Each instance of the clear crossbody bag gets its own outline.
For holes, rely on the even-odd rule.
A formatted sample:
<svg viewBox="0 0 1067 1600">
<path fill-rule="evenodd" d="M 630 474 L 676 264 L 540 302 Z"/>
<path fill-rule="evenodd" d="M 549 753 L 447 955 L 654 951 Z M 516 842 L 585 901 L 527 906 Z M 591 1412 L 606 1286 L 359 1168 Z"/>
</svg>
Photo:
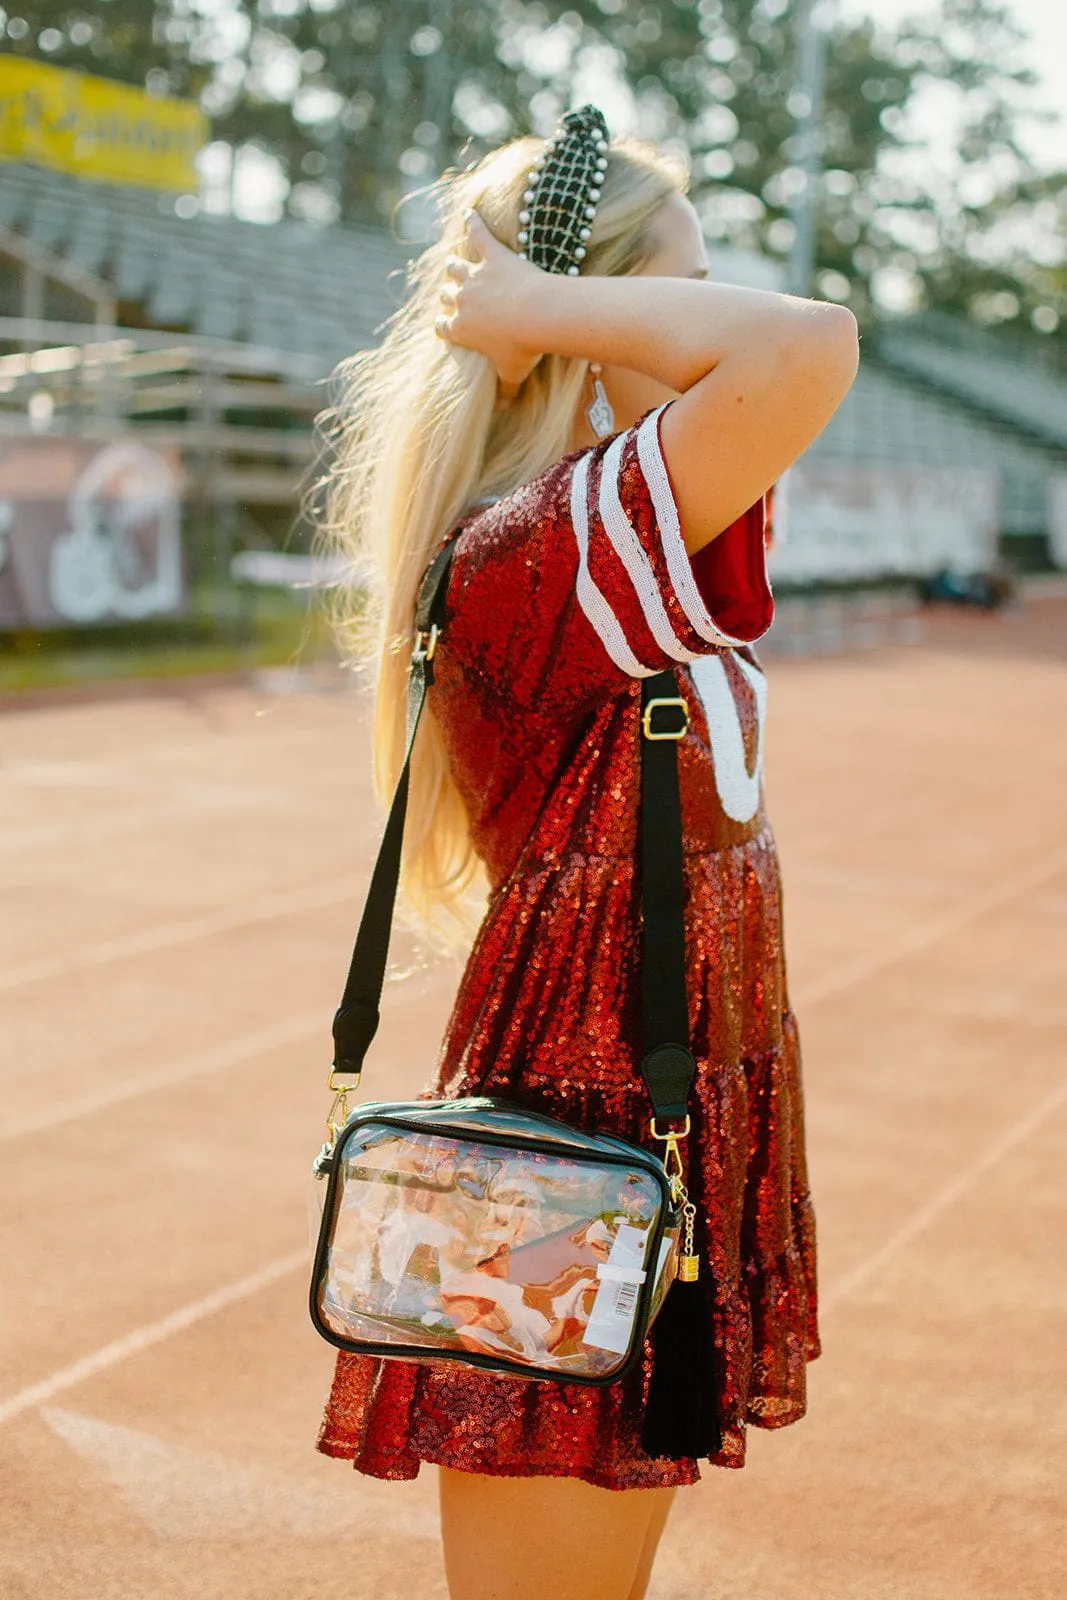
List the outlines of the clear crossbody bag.
<svg viewBox="0 0 1067 1600">
<path fill-rule="evenodd" d="M 314 1165 L 321 1215 L 310 1294 L 311 1317 L 321 1336 L 342 1350 L 408 1361 L 457 1363 L 513 1377 L 596 1385 L 615 1382 L 639 1362 L 649 1330 L 666 1303 L 685 1317 L 680 1285 L 698 1289 L 693 1208 L 684 1189 L 683 1141 L 689 1130 L 687 1099 L 695 1068 L 689 1042 L 684 960 L 684 889 L 676 746 L 688 727 L 688 711 L 672 672 L 645 680 L 641 721 L 644 1080 L 650 1099 L 650 1148 L 567 1124 L 495 1097 L 348 1105 L 377 1026 L 399 870 L 412 747 L 445 628 L 450 542 L 431 565 L 420 594 L 409 693 L 407 753 L 371 882 L 334 1031 L 333 1100 L 326 1141 Z M 675 1339 L 653 1377 L 647 1403 L 653 1422 L 646 1447 L 658 1455 L 704 1454 L 714 1443 L 714 1421 L 695 1434 L 692 1396 L 681 1420 L 671 1399 L 682 1348 Z M 704 1300 L 687 1307 L 703 1346 Z"/>
</svg>

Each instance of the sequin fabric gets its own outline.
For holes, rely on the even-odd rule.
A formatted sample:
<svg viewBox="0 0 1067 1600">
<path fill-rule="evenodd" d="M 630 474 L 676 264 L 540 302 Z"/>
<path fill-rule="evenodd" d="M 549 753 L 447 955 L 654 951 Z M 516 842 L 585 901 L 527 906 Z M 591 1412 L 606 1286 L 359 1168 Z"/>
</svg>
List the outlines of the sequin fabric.
<svg viewBox="0 0 1067 1600">
<path fill-rule="evenodd" d="M 721 620 L 745 618 L 750 635 L 767 627 L 772 610 L 763 565 L 764 508 L 759 505 L 721 536 L 714 566 L 684 556 L 653 416 L 639 429 L 573 457 L 464 524 L 457 538 L 448 614 L 431 700 L 492 886 L 488 910 L 465 970 L 441 1050 L 433 1093 L 499 1095 L 580 1126 L 645 1141 L 650 1107 L 640 1080 L 639 891 L 634 865 L 638 816 L 640 675 L 674 666 L 692 718 L 679 752 L 687 881 L 687 953 L 692 1041 L 698 1064 L 688 1153 L 689 1189 L 698 1207 L 702 1276 L 713 1333 L 722 1443 L 715 1465 L 743 1466 L 746 1424 L 782 1427 L 805 1413 L 805 1364 L 817 1355 L 814 1224 L 806 1173 L 798 1038 L 786 990 L 778 865 L 759 780 L 765 690 L 756 659 Z M 410 1364 L 340 1353 L 318 1448 L 380 1478 L 414 1478 L 423 1460 L 484 1474 L 572 1476 L 609 1489 L 683 1485 L 700 1477 L 696 1461 L 650 1460 L 638 1443 L 648 1364 L 603 1389 L 501 1378 L 455 1367 Z"/>
</svg>

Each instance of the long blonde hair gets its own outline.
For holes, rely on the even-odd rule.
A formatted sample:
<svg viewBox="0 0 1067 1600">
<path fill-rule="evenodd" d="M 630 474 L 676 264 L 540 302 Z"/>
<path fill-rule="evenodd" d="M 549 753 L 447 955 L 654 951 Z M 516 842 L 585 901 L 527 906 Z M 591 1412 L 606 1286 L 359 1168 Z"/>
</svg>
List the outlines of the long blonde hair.
<svg viewBox="0 0 1067 1600">
<path fill-rule="evenodd" d="M 479 499 L 501 496 L 539 475 L 568 451 L 589 363 L 550 354 L 541 360 L 508 410 L 497 409 L 497 375 L 486 356 L 444 343 L 433 331 L 447 255 L 466 253 L 465 209 L 475 207 L 499 240 L 514 242 L 528 172 L 545 145 L 524 137 L 493 152 L 468 171 L 447 174 L 436 187 L 440 235 L 408 268 L 408 293 L 377 348 L 359 353 L 338 367 L 339 396 L 323 423 L 333 449 L 320 522 L 320 543 L 344 555 L 351 580 L 336 596 L 335 614 L 350 660 L 378 666 L 373 745 L 376 793 L 387 804 L 399 776 L 405 741 L 406 692 L 418 584 L 439 541 Z M 404 847 L 403 891 L 409 908 L 440 943 L 452 946 L 471 935 L 484 882 L 469 839 L 468 816 L 450 773 L 444 742 L 432 715 L 425 715 L 414 754 Z M 666 195 L 687 188 L 683 163 L 635 140 L 613 141 L 583 273 L 617 276 L 638 271 L 652 252 L 648 223 Z"/>
</svg>

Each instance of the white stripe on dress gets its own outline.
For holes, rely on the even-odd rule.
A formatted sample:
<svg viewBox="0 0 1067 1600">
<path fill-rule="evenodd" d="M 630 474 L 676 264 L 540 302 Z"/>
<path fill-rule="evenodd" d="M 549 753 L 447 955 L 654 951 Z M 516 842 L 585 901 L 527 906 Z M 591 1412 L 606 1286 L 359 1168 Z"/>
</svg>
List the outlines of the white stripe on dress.
<svg viewBox="0 0 1067 1600">
<path fill-rule="evenodd" d="M 750 774 L 746 764 L 742 727 L 738 707 L 722 656 L 703 656 L 692 665 L 691 674 L 703 705 L 713 759 L 715 784 L 724 813 L 737 822 L 748 822 L 755 814 L 759 805 L 762 781 L 763 742 L 766 717 L 767 685 L 763 673 L 740 656 L 734 655 L 733 660 L 754 692 L 757 720 L 757 734 L 754 766 Z"/>
<path fill-rule="evenodd" d="M 590 454 L 579 458 L 573 471 L 571 487 L 571 518 L 578 548 L 579 562 L 576 583 L 576 596 L 583 612 L 600 639 L 610 659 L 622 671 L 633 677 L 653 676 L 660 669 L 647 667 L 638 661 L 631 650 L 623 630 L 607 599 L 591 578 L 588 565 L 589 528 L 587 500 Z"/>
<path fill-rule="evenodd" d="M 677 662 L 689 662 L 697 659 L 697 653 L 688 651 L 678 639 L 670 623 L 652 564 L 622 505 L 618 481 L 623 451 L 631 433 L 617 435 L 603 457 L 599 496 L 599 512 L 604 531 L 632 584 L 648 626 L 659 648 Z"/>
<path fill-rule="evenodd" d="M 636 433 L 638 458 L 650 492 L 666 564 L 677 598 L 694 630 L 711 644 L 733 646 L 753 642 L 729 635 L 719 627 L 708 611 L 693 574 L 689 556 L 683 541 L 678 513 L 660 446 L 658 427 L 665 405 L 650 414 Z"/>
</svg>

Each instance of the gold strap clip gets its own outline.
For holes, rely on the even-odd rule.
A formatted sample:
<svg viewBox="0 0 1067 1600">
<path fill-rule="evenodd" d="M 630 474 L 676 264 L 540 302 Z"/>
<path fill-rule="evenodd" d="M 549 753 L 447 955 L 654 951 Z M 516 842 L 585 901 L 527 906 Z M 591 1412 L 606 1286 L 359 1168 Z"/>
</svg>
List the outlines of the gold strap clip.
<svg viewBox="0 0 1067 1600">
<path fill-rule="evenodd" d="M 343 1073 L 339 1075 L 351 1079 L 351 1082 L 343 1083 L 337 1081 L 339 1074 L 337 1068 L 331 1067 L 328 1076 L 328 1086 L 334 1096 L 327 1118 L 327 1130 L 331 1145 L 343 1130 L 348 1119 L 348 1094 L 358 1088 L 362 1073 Z"/>
<path fill-rule="evenodd" d="M 691 1121 L 687 1113 L 684 1125 L 681 1129 L 669 1129 L 665 1132 L 660 1132 L 657 1125 L 658 1120 L 655 1116 L 651 1119 L 650 1128 L 652 1138 L 664 1145 L 663 1160 L 664 1170 L 670 1182 L 673 1198 L 677 1204 L 680 1195 L 684 1193 L 684 1166 L 678 1143 L 687 1137 L 690 1131 Z"/>
<path fill-rule="evenodd" d="M 694 1235 L 696 1208 L 689 1198 L 684 1180 L 684 1165 L 679 1145 L 690 1133 L 691 1121 L 687 1113 L 683 1128 L 659 1132 L 656 1117 L 651 1118 L 650 1130 L 653 1138 L 664 1145 L 663 1166 L 668 1179 L 674 1204 L 681 1207 L 683 1231 L 682 1244 L 678 1262 L 677 1276 L 680 1282 L 696 1282 L 699 1277 L 699 1257 L 695 1252 Z"/>
</svg>

